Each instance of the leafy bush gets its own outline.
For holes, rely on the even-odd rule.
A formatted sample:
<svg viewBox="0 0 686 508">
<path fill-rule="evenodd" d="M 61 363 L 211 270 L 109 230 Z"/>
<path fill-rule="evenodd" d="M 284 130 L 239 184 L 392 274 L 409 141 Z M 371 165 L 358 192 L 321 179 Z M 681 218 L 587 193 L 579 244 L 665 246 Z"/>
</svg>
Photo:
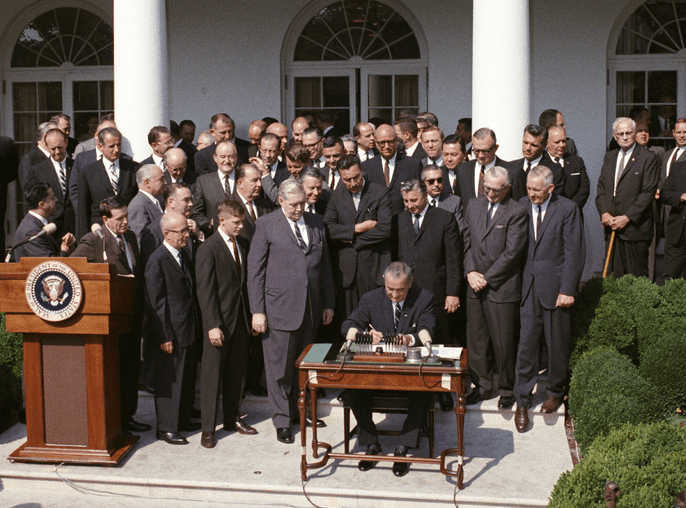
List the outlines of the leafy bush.
<svg viewBox="0 0 686 508">
<path fill-rule="evenodd" d="M 666 282 L 664 286 L 659 288 L 661 301 L 659 306 L 652 310 L 651 315 L 641 327 L 638 334 L 639 353 L 641 358 L 651 349 L 653 344 L 667 336 L 682 335 L 686 329 L 686 280 L 680 279 L 675 279 Z"/>
<path fill-rule="evenodd" d="M 668 416 L 673 415 L 678 407 L 682 412 L 686 407 L 686 375 L 684 371 L 686 367 L 686 335 L 665 335 L 654 340 L 649 348 L 643 353 L 639 369 L 640 375 L 656 386 L 661 400 L 664 404 L 664 410 Z"/>
<path fill-rule="evenodd" d="M 686 428 L 662 422 L 644 425 L 627 424 L 596 440 L 585 455 L 583 459 L 574 469 L 563 474 L 558 481 L 550 497 L 548 508 L 600 508 L 604 506 L 603 501 L 604 485 L 606 481 L 614 481 L 620 487 L 617 508 L 672 508 L 674 497 L 686 487 Z"/>
<path fill-rule="evenodd" d="M 5 318 L 4 314 L 0 314 L 0 433 L 15 422 L 15 415 L 21 403 L 21 385 L 23 356 L 22 349 L 22 336 L 19 334 L 8 333 L 5 328 Z"/>
<path fill-rule="evenodd" d="M 625 423 L 637 424 L 658 421 L 664 417 L 656 388 L 649 382 L 640 376 L 637 369 L 630 360 L 610 347 L 602 347 L 584 354 L 579 361 L 571 379 L 569 396 L 571 416 L 575 419 L 575 438 L 584 454 L 596 438 Z"/>
</svg>

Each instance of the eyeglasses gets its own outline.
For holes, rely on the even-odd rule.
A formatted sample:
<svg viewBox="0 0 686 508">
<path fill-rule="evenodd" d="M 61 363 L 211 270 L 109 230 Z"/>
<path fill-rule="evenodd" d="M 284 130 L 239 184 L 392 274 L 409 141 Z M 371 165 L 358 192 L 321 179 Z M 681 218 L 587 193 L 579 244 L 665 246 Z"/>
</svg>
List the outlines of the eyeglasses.
<svg viewBox="0 0 686 508">
<path fill-rule="evenodd" d="M 433 184 L 438 183 L 442 184 L 444 180 L 443 179 L 442 177 L 438 177 L 440 178 L 430 179 L 426 179 L 425 182 L 429 185 L 435 185 Z"/>
<path fill-rule="evenodd" d="M 319 140 L 313 143 L 307 144 L 302 143 L 305 148 L 311 149 L 315 147 L 319 144 L 321 140 Z"/>
<path fill-rule="evenodd" d="M 487 149 L 480 149 L 472 148 L 472 152 L 476 155 L 481 154 L 485 154 L 483 155 L 490 153 L 495 147 L 495 145 L 494 145 Z"/>
<path fill-rule="evenodd" d="M 178 230 L 174 230 L 168 229 L 165 231 L 173 232 L 179 234 L 183 236 L 191 234 L 190 233 L 189 227 L 184 229 Z"/>
<path fill-rule="evenodd" d="M 625 132 L 617 132 L 614 134 L 618 137 L 629 137 L 634 134 L 635 134 L 635 131 L 629 131 Z"/>
<path fill-rule="evenodd" d="M 484 185 L 484 193 L 488 193 L 490 192 L 496 194 L 498 194 L 504 191 L 506 187 L 498 189 L 496 188 L 494 188 Z"/>
<path fill-rule="evenodd" d="M 380 146 L 390 145 L 394 145 L 396 142 L 395 138 L 391 140 L 376 140 L 376 144 Z"/>
</svg>

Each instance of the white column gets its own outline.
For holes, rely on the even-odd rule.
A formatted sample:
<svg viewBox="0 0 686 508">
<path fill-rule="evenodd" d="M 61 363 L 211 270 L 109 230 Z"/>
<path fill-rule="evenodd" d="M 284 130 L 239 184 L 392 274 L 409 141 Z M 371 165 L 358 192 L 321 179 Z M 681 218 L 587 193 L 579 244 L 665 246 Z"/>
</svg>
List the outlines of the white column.
<svg viewBox="0 0 686 508">
<path fill-rule="evenodd" d="M 134 160 L 141 160 L 150 155 L 151 149 L 147 141 L 147 132 L 155 125 L 169 126 L 169 89 L 166 10 L 166 0 L 114 0 L 114 75 L 115 119 L 118 128 L 129 142 Z M 125 139 L 124 150 L 127 144 Z"/>
<path fill-rule="evenodd" d="M 482 127 L 488 127 L 494 130 L 500 147 L 496 155 L 505 160 L 514 160 L 522 157 L 521 146 L 523 129 L 530 121 L 530 45 L 529 0 L 474 0 L 473 18 L 472 123 L 473 131 Z"/>
</svg>

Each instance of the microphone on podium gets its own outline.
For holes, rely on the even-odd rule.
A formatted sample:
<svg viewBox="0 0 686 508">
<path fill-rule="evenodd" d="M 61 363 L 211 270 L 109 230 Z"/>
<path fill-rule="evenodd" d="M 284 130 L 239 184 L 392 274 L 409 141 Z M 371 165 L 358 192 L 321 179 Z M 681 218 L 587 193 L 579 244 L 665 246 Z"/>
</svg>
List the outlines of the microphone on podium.
<svg viewBox="0 0 686 508">
<path fill-rule="evenodd" d="M 9 262 L 11 254 L 13 250 L 22 245 L 26 244 L 35 240 L 40 237 L 54 233 L 57 229 L 57 226 L 53 223 L 48 223 L 36 234 L 30 237 L 15 243 L 9 251 L 5 259 L 5 262 Z"/>
<path fill-rule="evenodd" d="M 104 262 L 108 262 L 108 257 L 107 257 L 105 241 L 101 225 L 97 223 L 94 223 L 91 227 L 91 232 L 95 234 L 102 239 L 103 239 L 103 260 Z"/>
</svg>

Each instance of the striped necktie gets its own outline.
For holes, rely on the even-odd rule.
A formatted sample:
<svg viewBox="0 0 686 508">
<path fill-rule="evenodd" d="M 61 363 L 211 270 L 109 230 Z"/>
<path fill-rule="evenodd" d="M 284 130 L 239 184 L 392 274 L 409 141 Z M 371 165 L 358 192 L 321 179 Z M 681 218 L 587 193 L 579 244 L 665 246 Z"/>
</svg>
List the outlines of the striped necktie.
<svg viewBox="0 0 686 508">
<path fill-rule="evenodd" d="M 118 186 L 119 178 L 115 171 L 115 166 L 114 162 L 109 161 L 108 160 L 109 168 L 108 172 L 110 181 L 114 194 L 117 195 L 118 193 Z"/>
</svg>

